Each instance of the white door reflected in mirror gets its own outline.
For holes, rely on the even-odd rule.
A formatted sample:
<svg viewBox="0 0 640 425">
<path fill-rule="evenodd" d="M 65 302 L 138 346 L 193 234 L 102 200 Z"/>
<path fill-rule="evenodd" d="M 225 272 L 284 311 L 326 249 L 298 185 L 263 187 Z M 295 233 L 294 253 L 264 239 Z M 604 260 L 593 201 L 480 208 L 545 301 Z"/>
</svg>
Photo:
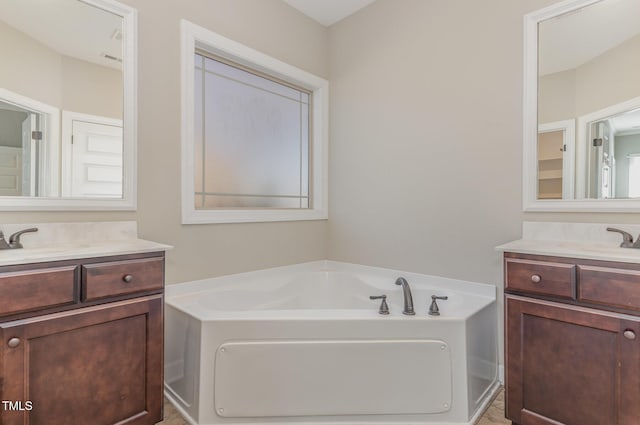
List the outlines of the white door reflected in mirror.
<svg viewBox="0 0 640 425">
<path fill-rule="evenodd" d="M 63 197 L 67 192 L 71 197 L 122 198 L 122 127 L 116 123 L 110 124 L 78 120 L 72 120 L 71 141 L 70 145 L 69 167 L 71 171 L 68 184 L 63 181 Z"/>
</svg>

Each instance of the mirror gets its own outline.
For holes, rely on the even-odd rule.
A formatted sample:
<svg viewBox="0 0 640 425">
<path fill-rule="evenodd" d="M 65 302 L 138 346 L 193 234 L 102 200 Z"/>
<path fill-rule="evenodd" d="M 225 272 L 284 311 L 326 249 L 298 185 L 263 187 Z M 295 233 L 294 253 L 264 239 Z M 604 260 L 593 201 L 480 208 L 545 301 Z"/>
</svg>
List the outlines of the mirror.
<svg viewBox="0 0 640 425">
<path fill-rule="evenodd" d="M 0 54 L 3 64 L 0 68 L 0 209 L 10 210 L 49 209 L 135 209 L 136 115 L 136 66 L 135 59 L 136 13 L 134 9 L 112 0 L 3 0 L 0 4 Z"/>
<path fill-rule="evenodd" d="M 576 0 L 562 2 L 525 16 L 525 53 L 523 202 L 525 211 L 630 211 L 640 209 L 640 77 L 637 71 L 640 64 L 640 3 L 636 0 Z"/>
</svg>

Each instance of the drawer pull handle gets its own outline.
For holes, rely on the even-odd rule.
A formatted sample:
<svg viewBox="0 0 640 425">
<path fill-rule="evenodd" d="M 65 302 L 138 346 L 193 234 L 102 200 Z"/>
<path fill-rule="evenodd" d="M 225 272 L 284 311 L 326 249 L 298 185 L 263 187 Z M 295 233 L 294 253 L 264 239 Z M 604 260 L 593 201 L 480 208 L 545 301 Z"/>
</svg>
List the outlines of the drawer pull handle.
<svg viewBox="0 0 640 425">
<path fill-rule="evenodd" d="M 19 338 L 15 337 L 10 339 L 9 340 L 7 344 L 10 348 L 15 348 L 19 346 L 21 341 L 20 340 Z"/>
<path fill-rule="evenodd" d="M 538 283 L 542 280 L 540 275 L 535 274 L 531 276 L 531 281 L 534 283 Z"/>
<path fill-rule="evenodd" d="M 634 331 L 630 330 L 625 330 L 623 333 L 624 337 L 630 340 L 632 340 L 636 339 L 636 335 Z"/>
<path fill-rule="evenodd" d="M 132 282 L 133 278 L 134 277 L 130 274 L 126 274 L 123 278 L 123 281 L 127 283 L 128 283 Z"/>
</svg>

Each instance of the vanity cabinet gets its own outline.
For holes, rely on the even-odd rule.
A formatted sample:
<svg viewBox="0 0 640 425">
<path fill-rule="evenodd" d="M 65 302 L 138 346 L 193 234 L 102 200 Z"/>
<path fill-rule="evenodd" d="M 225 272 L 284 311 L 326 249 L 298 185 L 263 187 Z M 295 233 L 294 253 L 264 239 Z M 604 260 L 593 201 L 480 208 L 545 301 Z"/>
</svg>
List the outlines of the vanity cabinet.
<svg viewBox="0 0 640 425">
<path fill-rule="evenodd" d="M 0 267 L 0 333 L 3 344 L 0 354 L 0 399 L 21 403 L 10 408 L 0 408 L 0 423 L 4 425 L 109 425 L 113 424 L 142 425 L 154 424 L 162 420 L 163 388 L 163 311 L 164 253 L 154 253 L 40 264 Z M 5 302 L 6 297 L 18 302 Z"/>
<path fill-rule="evenodd" d="M 518 425 L 636 425 L 640 423 L 640 278 L 640 265 L 634 264 L 517 254 L 506 252 L 505 257 L 505 352 L 506 374 L 506 417 Z"/>
</svg>

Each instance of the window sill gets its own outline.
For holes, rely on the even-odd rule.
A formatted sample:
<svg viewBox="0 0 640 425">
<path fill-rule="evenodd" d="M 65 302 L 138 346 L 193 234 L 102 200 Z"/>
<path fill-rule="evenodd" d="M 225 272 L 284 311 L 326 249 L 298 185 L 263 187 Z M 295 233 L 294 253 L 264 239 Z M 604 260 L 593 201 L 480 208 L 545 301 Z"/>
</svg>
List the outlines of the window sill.
<svg viewBox="0 0 640 425">
<path fill-rule="evenodd" d="M 326 210 L 289 210 L 285 209 L 275 210 L 240 210 L 222 209 L 220 210 L 197 210 L 183 211 L 182 224 L 205 224 L 228 223 L 241 223 L 264 222 L 288 221 L 325 220 L 329 218 Z"/>
</svg>

